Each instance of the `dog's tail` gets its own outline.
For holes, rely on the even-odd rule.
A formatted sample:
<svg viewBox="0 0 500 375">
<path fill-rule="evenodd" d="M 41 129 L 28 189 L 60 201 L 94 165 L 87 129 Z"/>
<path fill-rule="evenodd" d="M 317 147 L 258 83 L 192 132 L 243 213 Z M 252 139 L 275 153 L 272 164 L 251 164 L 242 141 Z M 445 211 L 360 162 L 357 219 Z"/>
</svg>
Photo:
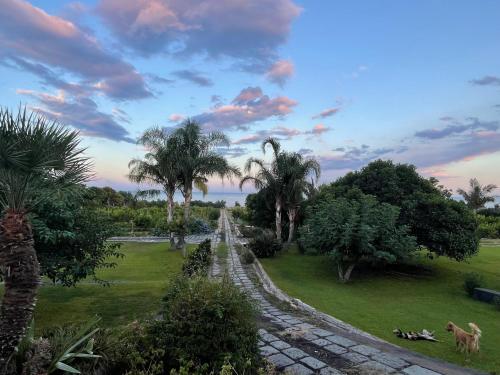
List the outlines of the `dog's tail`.
<svg viewBox="0 0 500 375">
<path fill-rule="evenodd" d="M 471 322 L 468 324 L 472 331 L 472 335 L 476 338 L 480 338 L 482 333 L 481 329 L 474 323 Z"/>
</svg>

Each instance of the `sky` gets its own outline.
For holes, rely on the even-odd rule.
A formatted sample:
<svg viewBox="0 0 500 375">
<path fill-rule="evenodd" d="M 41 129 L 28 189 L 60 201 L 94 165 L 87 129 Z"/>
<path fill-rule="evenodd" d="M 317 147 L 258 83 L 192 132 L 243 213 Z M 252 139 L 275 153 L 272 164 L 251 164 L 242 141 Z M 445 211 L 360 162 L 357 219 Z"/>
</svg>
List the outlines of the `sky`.
<svg viewBox="0 0 500 375">
<path fill-rule="evenodd" d="M 322 169 L 320 182 L 325 183 L 378 159 L 415 164 L 422 175 L 436 177 L 449 188 L 465 187 L 472 176 L 485 184 L 500 184 L 500 3 L 496 0 L 346 1 L 238 0 L 103 0 L 78 2 L 45 0 L 0 0 L 0 105 L 13 110 L 24 105 L 81 132 L 83 145 L 94 162 L 95 177 L 91 184 L 129 190 L 138 188 L 127 180 L 128 161 L 145 153 L 134 141 L 145 129 L 157 125 L 172 129 L 188 117 L 199 122 L 205 131 L 222 130 L 231 138 L 232 146 L 218 150 L 240 168 L 249 157 L 262 157 L 261 141 L 270 136 L 278 138 L 286 150 L 299 152 L 320 162 Z M 238 191 L 237 184 L 211 179 L 211 191 Z"/>
</svg>

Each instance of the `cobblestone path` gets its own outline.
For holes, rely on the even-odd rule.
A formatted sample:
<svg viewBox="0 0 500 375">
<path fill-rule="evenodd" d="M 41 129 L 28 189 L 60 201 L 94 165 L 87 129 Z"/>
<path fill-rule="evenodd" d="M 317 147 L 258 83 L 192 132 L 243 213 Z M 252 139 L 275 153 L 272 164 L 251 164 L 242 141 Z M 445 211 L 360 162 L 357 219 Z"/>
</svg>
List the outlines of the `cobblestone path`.
<svg viewBox="0 0 500 375">
<path fill-rule="evenodd" d="M 219 224 L 219 229 L 213 237 L 213 245 L 215 249 L 223 231 L 229 250 L 227 259 L 215 258 L 211 273 L 213 277 L 219 277 L 225 268 L 235 284 L 245 290 L 257 303 L 261 312 L 259 323 L 260 340 L 259 344 L 261 355 L 274 364 L 278 370 L 292 374 L 361 374 L 449 375 L 478 374 L 477 372 L 423 356 L 384 342 L 375 340 L 367 336 L 344 331 L 338 327 L 328 326 L 299 311 L 292 311 L 274 298 L 263 291 L 255 277 L 255 273 L 252 266 L 242 265 L 235 248 L 239 240 L 234 236 L 226 211 L 222 209 Z"/>
</svg>

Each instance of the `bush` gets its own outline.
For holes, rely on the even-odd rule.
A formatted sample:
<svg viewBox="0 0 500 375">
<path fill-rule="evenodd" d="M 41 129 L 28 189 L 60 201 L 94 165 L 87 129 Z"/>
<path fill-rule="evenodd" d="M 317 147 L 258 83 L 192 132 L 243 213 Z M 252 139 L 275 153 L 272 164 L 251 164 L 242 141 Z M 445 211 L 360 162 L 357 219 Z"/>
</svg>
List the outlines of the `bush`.
<svg viewBox="0 0 500 375">
<path fill-rule="evenodd" d="M 251 226 L 244 226 L 242 225 L 238 227 L 243 237 L 248 238 L 252 238 L 259 234 L 262 234 L 263 229 Z"/>
<path fill-rule="evenodd" d="M 500 238 L 500 217 L 490 216 L 477 215 L 476 217 L 479 225 L 478 234 L 480 238 L 494 238 L 492 239 Z"/>
<path fill-rule="evenodd" d="M 227 279 L 220 282 L 201 277 L 193 278 L 180 278 L 171 285 L 164 300 L 164 320 L 158 323 L 157 335 L 160 339 L 165 350 L 168 364 L 167 368 L 177 368 L 181 365 L 191 362 L 197 367 L 205 365 L 206 373 L 219 370 L 227 361 L 235 367 L 235 373 L 252 372 L 258 364 L 259 358 L 257 343 L 257 329 L 255 323 L 255 311 L 250 299 Z"/>
<path fill-rule="evenodd" d="M 246 264 L 251 264 L 255 261 L 255 257 L 254 253 L 250 250 L 248 249 L 244 249 L 241 254 L 241 258 L 243 263 Z"/>
<path fill-rule="evenodd" d="M 480 274 L 473 272 L 469 273 L 467 273 L 464 278 L 464 283 L 463 285 L 464 289 L 468 295 L 472 297 L 474 292 L 474 289 L 482 286 L 484 281 L 483 277 Z"/>
<path fill-rule="evenodd" d="M 192 234 L 208 234 L 213 232 L 213 231 L 209 224 L 202 219 L 198 218 L 194 218 L 192 219 L 191 219 L 188 225 L 188 232 Z"/>
<path fill-rule="evenodd" d="M 211 241 L 208 239 L 198 245 L 196 249 L 188 255 L 183 265 L 182 269 L 184 276 L 192 276 L 196 274 L 203 275 L 207 275 L 211 260 Z"/>
<path fill-rule="evenodd" d="M 275 235 L 273 231 L 267 229 L 258 234 L 252 238 L 248 244 L 249 248 L 252 250 L 256 257 L 261 258 L 272 257 L 278 252 L 282 249 L 282 244 L 277 240 Z"/>
</svg>

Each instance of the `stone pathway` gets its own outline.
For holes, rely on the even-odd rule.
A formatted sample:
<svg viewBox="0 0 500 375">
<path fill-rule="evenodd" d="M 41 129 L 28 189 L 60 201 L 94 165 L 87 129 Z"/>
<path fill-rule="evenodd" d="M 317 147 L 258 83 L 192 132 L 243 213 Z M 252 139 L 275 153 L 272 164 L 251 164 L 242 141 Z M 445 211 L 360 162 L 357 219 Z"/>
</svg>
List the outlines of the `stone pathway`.
<svg viewBox="0 0 500 375">
<path fill-rule="evenodd" d="M 218 233 L 224 230 L 229 252 L 226 267 L 234 283 L 245 290 L 256 302 L 260 308 L 261 314 L 259 325 L 259 344 L 261 355 L 275 365 L 278 370 L 292 374 L 330 374 L 334 375 L 361 374 L 395 374 L 418 375 L 479 374 L 474 371 L 420 355 L 382 341 L 374 340 L 367 336 L 346 332 L 334 326 L 327 326 L 300 312 L 291 312 L 269 295 L 264 296 L 258 282 L 254 281 L 255 274 L 251 266 L 242 265 L 235 248 L 239 240 L 233 235 L 226 211 L 222 209 Z M 221 276 L 221 259 L 216 258 L 211 271 L 212 276 Z"/>
</svg>

